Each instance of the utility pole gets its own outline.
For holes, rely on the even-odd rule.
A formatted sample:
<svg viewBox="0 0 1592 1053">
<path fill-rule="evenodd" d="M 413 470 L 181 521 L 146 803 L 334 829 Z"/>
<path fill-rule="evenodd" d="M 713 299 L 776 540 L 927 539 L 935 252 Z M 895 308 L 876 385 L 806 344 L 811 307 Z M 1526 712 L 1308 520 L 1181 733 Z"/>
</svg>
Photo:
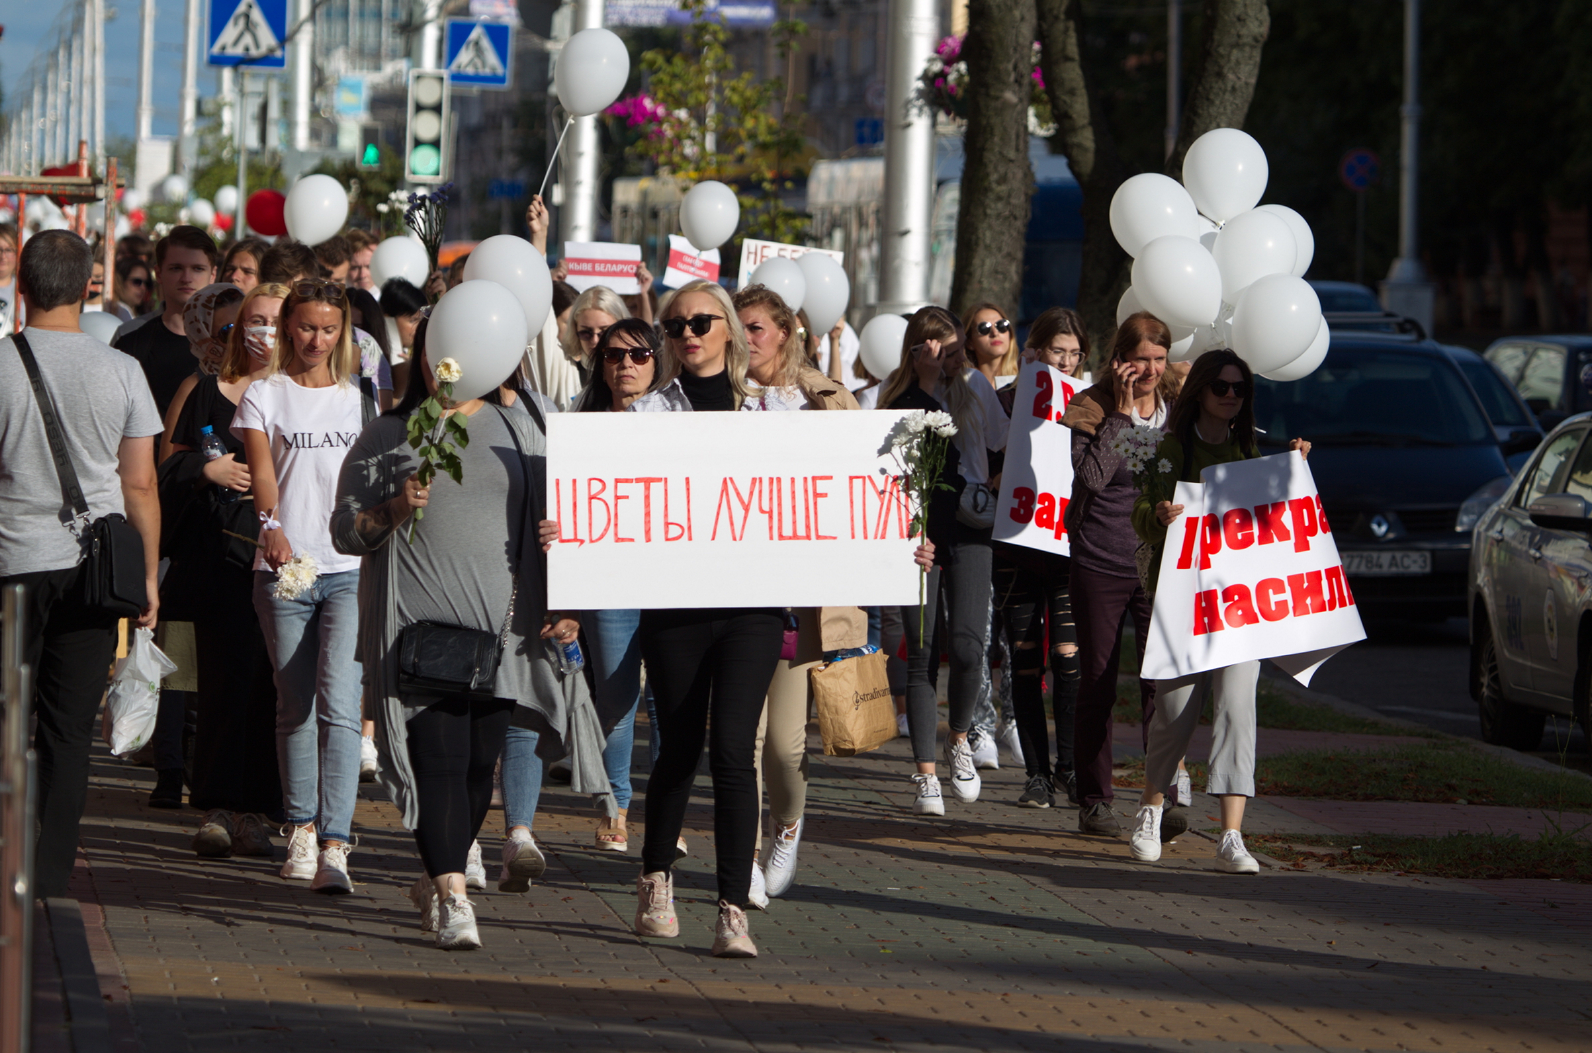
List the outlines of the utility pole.
<svg viewBox="0 0 1592 1053">
<path fill-rule="evenodd" d="M 1181 0 L 1167 0 L 1167 72 L 1166 95 L 1167 124 L 1165 132 L 1165 157 L 1169 159 L 1175 149 L 1180 123 L 1180 111 L 1181 51 L 1182 39 Z"/>
<path fill-rule="evenodd" d="M 156 14 L 156 0 L 143 0 L 142 5 L 138 95 L 136 111 L 137 137 L 140 142 L 152 138 L 154 37 Z"/>
<path fill-rule="evenodd" d="M 199 38 L 202 19 L 200 0 L 187 0 L 184 27 L 184 53 L 179 134 L 180 167 L 189 172 L 197 165 L 197 147 L 195 135 L 199 94 L 197 83 L 199 60 Z"/>
<path fill-rule="evenodd" d="M 93 140 L 96 160 L 102 164 L 105 157 L 105 130 L 104 123 L 105 101 L 105 45 L 104 32 L 105 10 L 104 0 L 91 0 L 93 14 L 94 68 L 93 103 L 94 120 L 93 127 Z"/>
<path fill-rule="evenodd" d="M 933 53 L 939 26 L 936 0 L 888 0 L 886 52 L 885 182 L 878 313 L 907 313 L 927 304 L 931 264 L 932 211 L 935 186 L 935 137 L 933 112 L 917 97 L 917 80 L 925 58 Z"/>
<path fill-rule="evenodd" d="M 1418 140 L 1421 109 L 1419 102 L 1419 51 L 1420 0 L 1405 0 L 1404 99 L 1401 107 L 1399 256 L 1390 267 L 1387 279 L 1381 283 L 1381 299 L 1386 310 L 1417 320 L 1429 335 L 1432 330 L 1434 310 L 1434 289 L 1418 256 Z"/>
<path fill-rule="evenodd" d="M 291 45 L 293 49 L 293 110 L 289 143 L 292 153 L 302 153 L 309 149 L 313 90 L 314 0 L 297 0 L 296 32 Z M 290 181 L 297 172 L 283 172 Z M 302 160 L 297 167 L 301 170 L 303 166 Z"/>
<path fill-rule="evenodd" d="M 560 158 L 560 180 L 563 186 L 563 207 L 560 214 L 559 234 L 563 241 L 592 241 L 596 239 L 599 215 L 601 146 L 596 115 L 575 118 Z M 603 27 L 605 8 L 604 0 L 575 0 L 571 36 L 585 29 Z M 555 61 L 563 60 L 561 53 Z"/>
</svg>

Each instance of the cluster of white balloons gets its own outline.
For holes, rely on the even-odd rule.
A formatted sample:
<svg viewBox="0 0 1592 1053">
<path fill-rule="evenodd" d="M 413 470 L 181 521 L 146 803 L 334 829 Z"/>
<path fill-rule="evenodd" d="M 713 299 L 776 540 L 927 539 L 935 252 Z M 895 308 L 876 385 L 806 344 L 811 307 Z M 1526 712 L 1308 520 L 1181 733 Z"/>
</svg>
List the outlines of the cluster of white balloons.
<svg viewBox="0 0 1592 1053">
<path fill-rule="evenodd" d="M 465 264 L 462 283 L 445 293 L 431 312 L 426 335 L 427 360 L 433 371 L 441 359 L 451 357 L 462 367 L 462 379 L 454 384 L 453 397 L 460 401 L 482 396 L 509 378 L 520 365 L 530 339 L 542 329 L 551 312 L 553 284 L 545 258 L 527 240 L 511 235 L 496 235 L 476 244 Z"/>
<path fill-rule="evenodd" d="M 806 309 L 809 322 L 817 336 L 827 334 L 842 317 L 849 301 L 849 280 L 840 264 L 825 253 L 812 251 L 794 258 L 779 256 L 770 257 L 753 270 L 746 284 L 761 284 L 780 295 L 793 312 Z"/>
<path fill-rule="evenodd" d="M 1131 177 L 1118 188 L 1109 208 L 1112 231 L 1122 248 L 1133 258 L 1132 283 L 1117 306 L 1118 324 L 1136 311 L 1148 310 L 1172 328 L 1171 361 L 1185 361 L 1213 348 L 1231 347 L 1254 371 L 1275 380 L 1296 380 L 1314 371 L 1325 357 L 1329 336 L 1316 294 L 1303 277 L 1313 257 L 1314 240 L 1308 223 L 1296 211 L 1280 205 L 1258 205 L 1270 174 L 1264 151 L 1252 137 L 1238 129 L 1222 128 L 1206 133 L 1192 144 L 1184 160 L 1182 184 L 1164 175 L 1147 173 Z"/>
</svg>

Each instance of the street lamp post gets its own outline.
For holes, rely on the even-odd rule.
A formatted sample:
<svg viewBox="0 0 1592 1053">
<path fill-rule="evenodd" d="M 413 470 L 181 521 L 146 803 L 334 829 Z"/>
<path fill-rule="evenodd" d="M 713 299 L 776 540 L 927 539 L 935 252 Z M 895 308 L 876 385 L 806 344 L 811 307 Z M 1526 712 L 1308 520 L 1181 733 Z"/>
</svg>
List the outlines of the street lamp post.
<svg viewBox="0 0 1592 1053">
<path fill-rule="evenodd" d="M 917 79 L 928 56 L 933 53 L 938 26 L 938 7 L 935 0 L 888 0 L 886 58 L 885 178 L 878 313 L 908 313 L 928 303 L 931 256 L 932 212 L 935 187 L 935 141 L 933 112 L 917 95 Z"/>
<path fill-rule="evenodd" d="M 601 146 L 597 115 L 576 118 L 569 130 L 568 139 L 561 154 L 560 180 L 563 188 L 563 205 L 560 212 L 560 235 L 564 241 L 592 241 L 596 239 L 599 214 Z M 605 8 L 604 0 L 576 0 L 571 35 L 585 29 L 603 27 Z"/>
<path fill-rule="evenodd" d="M 1421 109 L 1419 102 L 1419 46 L 1420 0 L 1405 0 L 1404 100 L 1401 107 L 1399 256 L 1390 267 L 1387 279 L 1380 284 L 1382 304 L 1388 311 L 1414 319 L 1430 334 L 1434 316 L 1434 287 L 1429 281 L 1418 255 L 1417 225 L 1418 211 L 1418 138 Z"/>
</svg>

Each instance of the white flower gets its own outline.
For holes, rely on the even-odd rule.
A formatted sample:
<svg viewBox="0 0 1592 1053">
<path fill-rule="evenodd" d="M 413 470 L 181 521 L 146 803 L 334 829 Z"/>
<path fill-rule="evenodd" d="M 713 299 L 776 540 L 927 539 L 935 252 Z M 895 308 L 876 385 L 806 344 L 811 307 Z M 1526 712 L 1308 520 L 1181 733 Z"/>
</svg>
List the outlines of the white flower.
<svg viewBox="0 0 1592 1053">
<path fill-rule="evenodd" d="M 462 369 L 454 358 L 446 357 L 439 361 L 435 369 L 435 378 L 440 383 L 454 383 L 462 378 Z"/>
<path fill-rule="evenodd" d="M 916 435 L 929 428 L 928 414 L 924 411 L 919 410 L 910 412 L 903 422 L 909 435 Z"/>
<path fill-rule="evenodd" d="M 313 556 L 305 553 L 295 556 L 280 567 L 277 572 L 277 580 L 273 587 L 273 593 L 277 599 L 288 600 L 297 599 L 313 585 L 318 576 L 318 568 Z"/>
<path fill-rule="evenodd" d="M 391 207 L 386 203 L 378 203 L 376 206 L 377 211 L 382 214 L 388 213 Z"/>
<path fill-rule="evenodd" d="M 923 414 L 923 423 L 926 428 L 933 430 L 942 437 L 948 438 L 957 434 L 957 429 L 953 419 L 948 413 L 941 411 L 933 411 Z"/>
<path fill-rule="evenodd" d="M 1173 466 L 1169 460 L 1165 458 L 1159 460 L 1157 467 L 1159 472 L 1163 473 L 1169 473 L 1173 470 Z"/>
</svg>

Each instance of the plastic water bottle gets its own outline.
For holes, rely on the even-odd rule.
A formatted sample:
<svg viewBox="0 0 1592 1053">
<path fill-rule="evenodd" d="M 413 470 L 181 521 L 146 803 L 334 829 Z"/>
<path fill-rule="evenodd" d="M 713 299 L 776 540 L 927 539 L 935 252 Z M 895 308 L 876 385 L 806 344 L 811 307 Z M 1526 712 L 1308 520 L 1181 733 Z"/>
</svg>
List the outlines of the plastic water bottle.
<svg viewBox="0 0 1592 1053">
<path fill-rule="evenodd" d="M 562 675 L 569 676 L 580 672 L 584 667 L 584 659 L 577 636 L 561 643 L 553 637 L 548 637 L 545 642 L 549 659 L 558 667 Z"/>
<path fill-rule="evenodd" d="M 226 456 L 228 452 L 220 438 L 214 434 L 212 427 L 207 425 L 201 428 L 201 448 L 207 462 L 216 460 Z M 236 502 L 240 496 L 237 492 L 226 486 L 216 484 L 219 491 L 218 501 L 223 504 L 228 504 Z"/>
</svg>

